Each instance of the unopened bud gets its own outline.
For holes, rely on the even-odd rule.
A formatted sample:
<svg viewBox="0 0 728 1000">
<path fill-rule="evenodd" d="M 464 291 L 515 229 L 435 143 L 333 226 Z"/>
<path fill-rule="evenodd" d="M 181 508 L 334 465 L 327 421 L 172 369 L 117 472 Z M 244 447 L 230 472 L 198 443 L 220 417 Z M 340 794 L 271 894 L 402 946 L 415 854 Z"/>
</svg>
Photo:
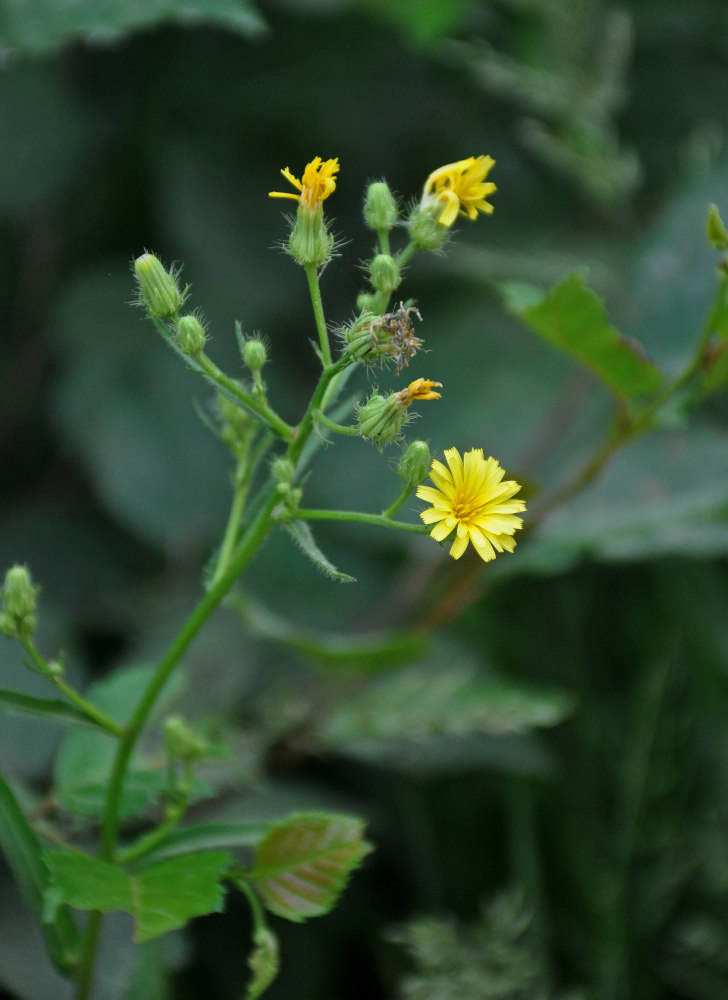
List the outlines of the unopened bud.
<svg viewBox="0 0 728 1000">
<path fill-rule="evenodd" d="M 728 232 L 723 222 L 717 206 L 713 203 L 710 208 L 706 224 L 706 234 L 709 242 L 716 250 L 724 250 L 728 249 Z"/>
<path fill-rule="evenodd" d="M 393 393 L 386 397 L 376 394 L 372 395 L 366 403 L 359 407 L 357 414 L 361 437 L 371 440 L 378 446 L 393 441 L 398 437 L 402 427 L 407 418 L 406 407 L 400 406 L 397 393 Z"/>
<path fill-rule="evenodd" d="M 398 220 L 398 209 L 396 199 L 385 181 L 371 183 L 366 194 L 364 209 L 364 218 L 366 223 L 373 231 L 388 231 L 392 229 Z"/>
<path fill-rule="evenodd" d="M 177 344 L 184 353 L 193 356 L 199 354 L 204 348 L 206 340 L 205 328 L 197 316 L 191 314 L 180 317 L 176 322 Z"/>
<path fill-rule="evenodd" d="M 242 349 L 242 361 L 251 372 L 259 372 L 267 362 L 267 352 L 265 343 L 261 339 L 255 338 L 251 338 L 244 341 Z"/>
<path fill-rule="evenodd" d="M 208 749 L 206 741 L 198 735 L 178 716 L 174 716 L 167 719 L 164 723 L 164 737 L 168 755 L 172 758 L 183 760 L 193 760 L 204 756 Z"/>
<path fill-rule="evenodd" d="M 434 252 L 442 249 L 449 239 L 449 230 L 438 221 L 442 208 L 434 202 L 430 203 L 426 202 L 417 204 L 411 213 L 408 223 L 408 228 L 411 241 L 417 250 Z"/>
<path fill-rule="evenodd" d="M 278 457 L 271 463 L 271 474 L 276 484 L 276 489 L 282 493 L 287 493 L 292 485 L 295 473 L 295 468 L 291 460 L 284 457 Z"/>
<path fill-rule="evenodd" d="M 431 454 L 428 444 L 421 440 L 415 440 L 407 447 L 399 461 L 397 469 L 398 474 L 411 489 L 417 486 L 428 476 L 431 465 Z"/>
<path fill-rule="evenodd" d="M 33 584 L 27 567 L 22 565 L 14 565 L 6 573 L 2 590 L 3 611 L 0 617 L 0 628 L 6 635 L 17 638 L 31 636 L 35 628 L 38 588 Z"/>
<path fill-rule="evenodd" d="M 401 281 L 401 274 L 399 266 L 393 257 L 387 254 L 377 254 L 369 264 L 369 275 L 372 286 L 379 292 L 389 295 L 398 287 Z"/>
<path fill-rule="evenodd" d="M 309 266 L 322 267 L 330 258 L 333 251 L 335 242 L 334 238 L 329 232 L 325 221 L 322 207 L 320 203 L 312 209 L 300 203 L 286 249 L 294 259 L 303 266 Z"/>
<path fill-rule="evenodd" d="M 167 271 L 157 257 L 150 253 L 145 253 L 134 261 L 134 268 L 139 288 L 139 300 L 151 317 L 166 319 L 176 317 L 184 301 L 184 292 L 180 290 L 177 280 L 177 273 L 173 270 Z"/>
</svg>

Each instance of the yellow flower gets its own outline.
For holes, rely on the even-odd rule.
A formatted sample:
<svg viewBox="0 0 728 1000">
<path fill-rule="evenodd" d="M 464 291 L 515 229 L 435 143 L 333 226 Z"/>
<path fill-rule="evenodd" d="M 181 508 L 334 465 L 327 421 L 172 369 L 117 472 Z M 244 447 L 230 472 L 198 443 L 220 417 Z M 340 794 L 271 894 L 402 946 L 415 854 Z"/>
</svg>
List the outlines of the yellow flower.
<svg viewBox="0 0 728 1000">
<path fill-rule="evenodd" d="M 402 408 L 406 408 L 416 399 L 428 400 L 441 398 L 441 394 L 437 392 L 433 391 L 433 387 L 442 387 L 442 383 L 421 378 L 418 378 L 410 383 L 407 387 L 399 391 L 396 395 L 399 404 Z"/>
<path fill-rule="evenodd" d="M 287 167 L 280 172 L 298 190 L 299 194 L 290 192 L 269 192 L 269 197 L 284 198 L 290 198 L 299 201 L 304 208 L 315 209 L 335 190 L 336 184 L 335 175 L 339 170 L 338 158 L 330 159 L 323 161 L 321 157 L 316 157 L 307 164 L 300 181 L 293 175 Z"/>
<path fill-rule="evenodd" d="M 441 542 L 456 528 L 456 536 L 449 553 L 452 557 L 459 560 L 471 540 L 480 557 L 486 562 L 494 559 L 497 552 L 512 552 L 516 543 L 513 536 L 516 530 L 522 527 L 522 519 L 515 514 L 527 508 L 522 500 L 512 499 L 521 487 L 516 481 L 503 481 L 504 471 L 493 457 L 484 460 L 482 449 L 470 449 L 462 458 L 456 447 L 444 451 L 449 468 L 434 460 L 429 474 L 436 487 L 421 485 L 416 490 L 417 497 L 431 503 L 432 507 L 421 512 L 420 516 L 426 524 L 435 524 L 429 535 Z"/>
<path fill-rule="evenodd" d="M 493 206 L 487 202 L 486 198 L 497 190 L 496 185 L 484 180 L 495 163 L 491 156 L 481 155 L 476 158 L 470 157 L 444 166 L 432 172 L 427 179 L 423 190 L 422 201 L 423 206 L 433 202 L 441 204 L 443 209 L 437 221 L 443 226 L 451 227 L 459 214 L 474 220 L 478 218 L 478 212 L 492 214 Z"/>
</svg>

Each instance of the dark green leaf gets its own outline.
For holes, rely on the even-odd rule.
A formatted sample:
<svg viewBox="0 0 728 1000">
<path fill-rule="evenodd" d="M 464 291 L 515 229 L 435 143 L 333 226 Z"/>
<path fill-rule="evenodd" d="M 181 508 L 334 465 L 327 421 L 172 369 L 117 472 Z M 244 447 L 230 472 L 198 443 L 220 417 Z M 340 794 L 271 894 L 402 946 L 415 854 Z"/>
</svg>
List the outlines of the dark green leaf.
<svg viewBox="0 0 728 1000">
<path fill-rule="evenodd" d="M 0 848 L 26 900 L 42 928 L 52 958 L 61 970 L 67 970 L 77 960 L 80 950 L 80 934 L 71 916 L 65 907 L 58 908 L 50 921 L 43 921 L 43 896 L 46 889 L 47 875 L 43 862 L 41 845 L 20 807 L 11 788 L 0 774 Z"/>
<path fill-rule="evenodd" d="M 331 910 L 345 886 L 349 876 L 372 847 L 363 839 L 363 824 L 361 820 L 341 815 L 318 813 L 295 814 L 272 827 L 256 849 L 254 866 L 249 876 L 267 908 L 276 914 L 294 922 L 301 922 L 311 917 L 322 915 Z"/>
<path fill-rule="evenodd" d="M 131 913 L 136 925 L 135 941 L 144 942 L 185 925 L 193 917 L 221 911 L 223 903 L 222 879 L 232 860 L 227 852 L 210 852 L 158 861 L 133 872 L 85 855 L 59 851 L 45 853 L 44 859 L 51 875 L 50 886 L 46 894 L 47 911 L 52 915 L 60 903 L 84 910 L 96 910 L 106 913 L 118 910 Z"/>
<path fill-rule="evenodd" d="M 582 274 L 576 271 L 548 293 L 539 297 L 533 287 L 520 284 L 502 286 L 507 307 L 545 340 L 564 351 L 588 367 L 618 395 L 630 397 L 652 393 L 661 388 L 662 374 L 659 368 L 646 357 L 641 346 L 626 339 L 609 323 L 603 303 L 584 283 Z"/>
<path fill-rule="evenodd" d="M 344 582 L 356 582 L 354 577 L 337 570 L 317 546 L 308 522 L 298 520 L 284 522 L 284 527 L 292 537 L 302 552 L 320 569 L 330 578 Z"/>
<path fill-rule="evenodd" d="M 27 715 L 36 716 L 61 725 L 82 725 L 95 729 L 99 729 L 97 725 L 87 716 L 72 705 L 59 699 L 48 699 L 6 690 L 0 688 L 0 711 L 14 715 Z"/>
</svg>

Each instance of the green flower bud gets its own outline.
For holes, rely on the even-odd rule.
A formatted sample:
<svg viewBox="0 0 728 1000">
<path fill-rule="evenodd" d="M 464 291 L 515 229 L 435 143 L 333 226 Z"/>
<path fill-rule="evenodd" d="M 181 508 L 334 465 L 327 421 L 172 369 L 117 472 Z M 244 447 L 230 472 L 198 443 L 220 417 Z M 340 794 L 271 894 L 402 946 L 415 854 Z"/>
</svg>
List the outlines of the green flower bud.
<svg viewBox="0 0 728 1000">
<path fill-rule="evenodd" d="M 377 254 L 369 264 L 369 275 L 372 286 L 378 291 L 389 295 L 397 288 L 401 281 L 401 274 L 399 266 L 393 257 L 387 254 Z"/>
<path fill-rule="evenodd" d="M 356 305 L 357 309 L 361 312 L 372 312 L 374 308 L 377 298 L 377 296 L 368 292 L 362 292 L 357 296 Z"/>
<path fill-rule="evenodd" d="M 251 338 L 244 341 L 242 351 L 242 359 L 244 364 L 253 372 L 259 372 L 267 362 L 267 351 L 265 343 L 261 339 L 255 338 Z"/>
<path fill-rule="evenodd" d="M 177 274 L 173 269 L 168 272 L 157 257 L 150 253 L 145 253 L 134 261 L 134 268 L 139 288 L 139 301 L 146 309 L 150 317 L 163 319 L 176 317 L 185 299 L 185 292 L 180 290 L 177 280 Z"/>
<path fill-rule="evenodd" d="M 706 232 L 709 243 L 717 250 L 724 250 L 728 249 L 728 233 L 720 215 L 718 208 L 715 204 L 711 204 L 706 224 Z"/>
<path fill-rule="evenodd" d="M 397 469 L 398 474 L 411 489 L 417 486 L 428 476 L 431 465 L 431 454 L 428 444 L 421 440 L 415 440 L 407 447 L 399 461 Z"/>
<path fill-rule="evenodd" d="M 294 464 L 287 458 L 280 456 L 273 461 L 271 465 L 271 474 L 276 484 L 276 489 L 281 493 L 288 493 L 294 480 L 295 470 Z"/>
<path fill-rule="evenodd" d="M 33 584 L 27 566 L 15 565 L 6 572 L 2 592 L 3 613 L 0 619 L 0 629 L 8 636 L 17 638 L 31 636 L 35 628 L 38 588 Z"/>
<path fill-rule="evenodd" d="M 329 233 L 325 220 L 320 202 L 315 208 L 309 208 L 300 203 L 288 242 L 287 249 L 291 256 L 303 266 L 322 267 L 331 257 L 335 242 L 334 237 Z"/>
<path fill-rule="evenodd" d="M 443 208 L 436 203 L 426 204 L 419 203 L 413 210 L 408 221 L 408 228 L 411 241 L 417 250 L 434 252 L 442 249 L 449 240 L 449 230 L 439 222 L 439 216 Z"/>
<path fill-rule="evenodd" d="M 366 439 L 372 440 L 378 447 L 397 438 L 407 418 L 406 407 L 402 406 L 397 393 L 393 393 L 386 397 L 376 394 L 372 395 L 368 401 L 359 407 L 357 414 L 361 436 Z"/>
<path fill-rule="evenodd" d="M 198 735 L 178 716 L 174 716 L 165 720 L 163 729 L 166 749 L 170 758 L 190 761 L 204 756 L 208 749 L 206 741 Z"/>
<path fill-rule="evenodd" d="M 364 207 L 364 219 L 369 228 L 376 231 L 388 231 L 392 229 L 398 220 L 398 209 L 396 199 L 385 181 L 370 183 L 366 196 Z"/>
<path fill-rule="evenodd" d="M 204 326 L 197 316 L 191 314 L 180 317 L 176 322 L 177 344 L 184 353 L 194 356 L 202 352 L 206 341 L 206 334 Z"/>
</svg>

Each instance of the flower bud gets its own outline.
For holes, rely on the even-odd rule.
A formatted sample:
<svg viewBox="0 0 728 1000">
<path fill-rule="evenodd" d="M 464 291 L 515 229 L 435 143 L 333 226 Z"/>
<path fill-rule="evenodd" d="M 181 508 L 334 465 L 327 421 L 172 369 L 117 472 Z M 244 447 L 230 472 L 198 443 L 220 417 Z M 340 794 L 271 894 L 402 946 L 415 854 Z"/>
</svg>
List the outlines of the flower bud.
<svg viewBox="0 0 728 1000">
<path fill-rule="evenodd" d="M 421 440 L 415 440 L 407 447 L 399 461 L 397 468 L 398 474 L 411 489 L 417 486 L 428 476 L 431 465 L 431 454 L 428 444 Z"/>
<path fill-rule="evenodd" d="M 716 205 L 711 204 L 706 224 L 706 233 L 709 243 L 717 250 L 724 250 L 728 249 L 728 233 Z"/>
<path fill-rule="evenodd" d="M 193 356 L 202 352 L 206 341 L 205 329 L 199 318 L 191 314 L 180 317 L 176 322 L 177 343 L 180 349 L 186 354 Z"/>
<path fill-rule="evenodd" d="M 401 281 L 401 274 L 399 266 L 393 257 L 387 254 L 377 254 L 369 264 L 369 275 L 372 286 L 379 292 L 389 295 L 397 288 Z"/>
<path fill-rule="evenodd" d="M 205 740 L 194 732 L 180 717 L 174 716 L 165 720 L 163 729 L 165 744 L 169 757 L 182 760 L 194 760 L 204 756 L 207 751 L 207 745 Z"/>
<path fill-rule="evenodd" d="M 18 638 L 31 636 L 35 628 L 38 588 L 33 584 L 27 567 L 20 565 L 14 565 L 6 573 L 2 590 L 3 613 L 0 617 L 0 629 L 8 636 Z"/>
<path fill-rule="evenodd" d="M 376 394 L 372 395 L 368 401 L 359 407 L 357 414 L 361 436 L 366 439 L 372 440 L 378 447 L 397 438 L 407 418 L 406 407 L 401 407 L 397 393 L 393 393 L 386 397 Z"/>
<path fill-rule="evenodd" d="M 361 312 L 372 312 L 374 308 L 377 299 L 376 295 L 369 292 L 362 292 L 357 296 L 356 305 L 357 309 Z"/>
<path fill-rule="evenodd" d="M 329 260 L 333 251 L 335 242 L 334 238 L 329 232 L 325 221 L 322 207 L 320 203 L 313 208 L 309 208 L 300 203 L 286 249 L 294 259 L 303 266 L 310 266 L 321 267 Z"/>
<path fill-rule="evenodd" d="M 139 288 L 139 301 L 146 309 L 151 318 L 175 318 L 184 301 L 185 295 L 180 289 L 177 280 L 177 275 L 174 270 L 167 271 L 157 257 L 150 253 L 145 253 L 134 261 L 134 268 Z"/>
<path fill-rule="evenodd" d="M 280 456 L 271 463 L 271 474 L 276 484 L 276 489 L 281 493 L 289 493 L 295 474 L 295 468 L 291 460 L 282 456 Z"/>
<path fill-rule="evenodd" d="M 265 343 L 260 338 L 251 338 L 244 341 L 242 349 L 242 359 L 244 364 L 253 372 L 259 372 L 267 362 L 267 352 Z"/>
<path fill-rule="evenodd" d="M 398 209 L 396 199 L 385 181 L 370 183 L 367 192 L 364 207 L 364 219 L 369 228 L 376 231 L 388 231 L 392 229 L 398 220 Z"/>
<path fill-rule="evenodd" d="M 408 222 L 408 228 L 411 241 L 417 250 L 434 252 L 442 249 L 449 239 L 449 230 L 439 223 L 440 208 L 435 201 L 417 204 L 410 215 Z"/>
</svg>

